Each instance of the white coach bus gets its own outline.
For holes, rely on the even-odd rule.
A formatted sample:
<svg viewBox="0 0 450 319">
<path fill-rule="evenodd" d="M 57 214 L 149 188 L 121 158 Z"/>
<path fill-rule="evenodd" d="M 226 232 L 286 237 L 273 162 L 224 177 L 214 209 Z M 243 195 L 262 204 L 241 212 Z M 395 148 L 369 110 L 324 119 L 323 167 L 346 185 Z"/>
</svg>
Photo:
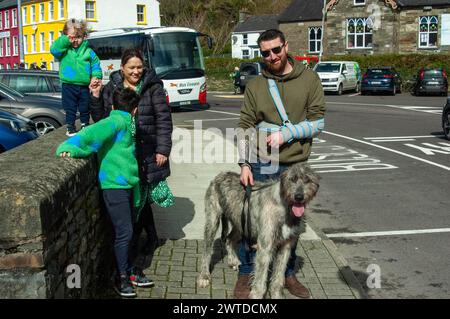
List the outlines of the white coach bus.
<svg viewBox="0 0 450 319">
<path fill-rule="evenodd" d="M 120 69 L 121 56 L 124 50 L 133 47 L 141 50 L 144 56 L 145 64 L 153 68 L 164 84 L 168 103 L 172 108 L 187 107 L 194 109 L 204 109 L 209 107 L 206 98 L 207 89 L 205 75 L 205 65 L 199 38 L 203 36 L 207 37 L 208 46 L 212 47 L 212 38 L 193 29 L 178 27 L 157 27 L 155 28 L 124 28 L 92 32 L 88 39 L 90 45 L 100 58 L 104 81 L 108 81 L 110 73 Z"/>
</svg>

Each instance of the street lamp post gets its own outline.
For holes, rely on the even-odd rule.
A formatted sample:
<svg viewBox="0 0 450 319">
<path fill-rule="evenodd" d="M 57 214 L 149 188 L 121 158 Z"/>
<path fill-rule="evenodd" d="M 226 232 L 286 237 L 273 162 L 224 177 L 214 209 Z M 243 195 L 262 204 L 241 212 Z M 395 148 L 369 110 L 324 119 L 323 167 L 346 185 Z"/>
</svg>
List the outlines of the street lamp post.
<svg viewBox="0 0 450 319">
<path fill-rule="evenodd" d="M 323 53 L 323 42 L 325 30 L 325 20 L 327 11 L 326 8 L 326 0 L 323 0 L 322 20 L 322 26 L 320 51 L 319 56 L 319 62 L 321 62 Z"/>
</svg>

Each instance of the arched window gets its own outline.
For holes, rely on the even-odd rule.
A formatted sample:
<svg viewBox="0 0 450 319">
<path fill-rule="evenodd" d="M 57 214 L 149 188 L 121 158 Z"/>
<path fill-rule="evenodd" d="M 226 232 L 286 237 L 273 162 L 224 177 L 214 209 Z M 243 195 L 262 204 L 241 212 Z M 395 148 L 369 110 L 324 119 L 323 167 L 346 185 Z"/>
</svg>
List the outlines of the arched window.
<svg viewBox="0 0 450 319">
<path fill-rule="evenodd" d="M 437 48 L 437 43 L 438 37 L 439 21 L 437 16 L 422 16 L 419 20 L 419 48 Z"/>
<path fill-rule="evenodd" d="M 369 18 L 352 18 L 347 20 L 347 49 L 361 49 L 372 48 L 373 26 L 373 21 Z"/>
<path fill-rule="evenodd" d="M 309 53 L 319 53 L 321 48 L 322 27 L 309 27 Z"/>
</svg>

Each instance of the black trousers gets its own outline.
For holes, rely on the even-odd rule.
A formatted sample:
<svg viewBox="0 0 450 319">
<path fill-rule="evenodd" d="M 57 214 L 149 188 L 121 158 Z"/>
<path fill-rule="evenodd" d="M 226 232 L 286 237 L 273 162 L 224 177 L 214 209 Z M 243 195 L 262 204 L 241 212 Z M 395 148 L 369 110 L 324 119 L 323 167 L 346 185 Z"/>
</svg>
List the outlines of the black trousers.
<svg viewBox="0 0 450 319">
<path fill-rule="evenodd" d="M 139 240 L 144 230 L 147 236 L 145 244 L 143 248 L 144 254 L 152 253 L 157 246 L 158 242 L 158 238 L 151 206 L 149 203 L 146 203 L 139 216 L 138 220 L 135 222 L 133 230 L 132 251 L 132 260 L 134 260 L 138 257 L 139 253 Z"/>
</svg>

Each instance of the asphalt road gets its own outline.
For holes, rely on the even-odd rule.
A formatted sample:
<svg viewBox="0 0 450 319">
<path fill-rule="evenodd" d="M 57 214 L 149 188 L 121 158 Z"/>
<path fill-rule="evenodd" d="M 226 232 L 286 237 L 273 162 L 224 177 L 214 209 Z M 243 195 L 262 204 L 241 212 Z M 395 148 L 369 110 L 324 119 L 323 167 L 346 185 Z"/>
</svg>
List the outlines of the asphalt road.
<svg viewBox="0 0 450 319">
<path fill-rule="evenodd" d="M 441 113 L 447 98 L 439 97 L 415 97 L 406 93 L 395 96 L 362 96 L 351 94 L 340 96 L 326 95 L 327 107 L 325 130 L 315 141 L 309 162 L 322 178 L 319 194 L 314 203 L 310 215 L 316 225 L 335 242 L 371 298 L 450 298 L 450 198 L 449 193 L 450 171 L 450 142 L 442 138 Z M 208 95 L 211 109 L 206 111 L 174 112 L 173 117 L 175 125 L 190 129 L 201 119 L 202 128 L 218 128 L 223 131 L 227 128 L 234 128 L 237 124 L 242 96 L 216 93 Z"/>
</svg>

